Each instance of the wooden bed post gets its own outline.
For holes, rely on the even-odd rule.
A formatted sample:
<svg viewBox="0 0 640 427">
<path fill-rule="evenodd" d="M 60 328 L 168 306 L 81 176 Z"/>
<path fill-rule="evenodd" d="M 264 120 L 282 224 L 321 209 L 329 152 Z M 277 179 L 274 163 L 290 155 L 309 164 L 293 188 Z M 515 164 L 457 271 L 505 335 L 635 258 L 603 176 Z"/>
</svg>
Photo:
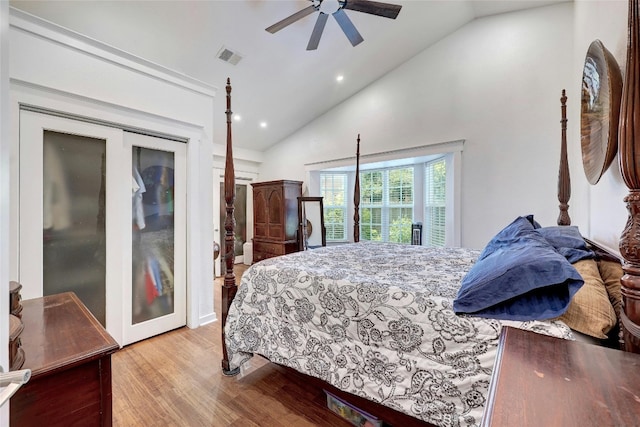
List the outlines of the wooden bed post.
<svg viewBox="0 0 640 427">
<path fill-rule="evenodd" d="M 621 172 L 625 183 L 629 189 L 629 193 L 624 200 L 629 212 L 629 217 L 620 240 L 620 252 L 625 261 L 623 265 L 624 275 L 621 280 L 622 287 L 623 309 L 621 316 L 621 320 L 624 344 L 624 349 L 636 353 L 640 352 L 640 170 L 640 38 L 638 0 L 629 0 L 627 64 L 622 96 L 619 133 L 619 157 Z"/>
<path fill-rule="evenodd" d="M 567 127 L 566 104 L 567 99 L 566 94 L 566 90 L 563 89 L 561 99 L 561 127 L 562 131 L 561 140 L 561 151 L 559 171 L 558 182 L 558 196 L 560 213 L 556 223 L 561 226 L 571 224 L 571 220 L 568 211 L 569 206 L 568 203 L 571 193 L 571 188 L 570 177 L 567 153 Z"/>
<path fill-rule="evenodd" d="M 359 213 L 360 195 L 359 172 L 360 145 L 360 135 L 359 133 L 357 139 L 356 162 L 355 178 L 354 191 L 354 242 L 359 242 Z"/>
<path fill-rule="evenodd" d="M 230 369 L 228 354 L 225 341 L 225 326 L 229 308 L 237 291 L 237 286 L 234 271 L 234 262 L 235 258 L 234 243 L 235 220 L 234 215 L 235 189 L 235 178 L 232 148 L 232 138 L 231 125 L 232 121 L 231 100 L 231 87 L 230 80 L 228 77 L 226 87 L 226 112 L 227 130 L 226 155 L 224 181 L 224 187 L 226 210 L 226 217 L 224 226 L 225 230 L 225 249 L 224 258 L 226 269 L 222 290 L 222 312 L 221 331 L 223 355 L 222 366 L 222 374 L 231 376 L 239 373 L 239 368 L 234 369 Z"/>
</svg>

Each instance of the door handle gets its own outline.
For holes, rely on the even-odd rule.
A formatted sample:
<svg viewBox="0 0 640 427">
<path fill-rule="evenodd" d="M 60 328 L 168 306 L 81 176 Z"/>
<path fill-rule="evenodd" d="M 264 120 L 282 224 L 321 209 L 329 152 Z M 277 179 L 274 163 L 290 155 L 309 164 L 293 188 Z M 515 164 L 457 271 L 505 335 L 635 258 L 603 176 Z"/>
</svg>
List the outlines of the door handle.
<svg viewBox="0 0 640 427">
<path fill-rule="evenodd" d="M 5 388 L 0 391 L 0 407 L 11 398 L 20 387 L 22 385 L 28 382 L 31 376 L 31 369 L 25 369 L 7 372 L 3 372 L 1 365 L 0 368 L 0 387 Z"/>
</svg>

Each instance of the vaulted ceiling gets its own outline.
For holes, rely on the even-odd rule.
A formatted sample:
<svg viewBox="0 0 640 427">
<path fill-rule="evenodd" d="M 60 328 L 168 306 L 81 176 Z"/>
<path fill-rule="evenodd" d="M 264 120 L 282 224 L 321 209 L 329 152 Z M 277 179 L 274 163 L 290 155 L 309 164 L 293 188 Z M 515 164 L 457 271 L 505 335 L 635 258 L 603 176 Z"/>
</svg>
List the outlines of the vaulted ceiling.
<svg viewBox="0 0 640 427">
<path fill-rule="evenodd" d="M 233 111 L 241 117 L 234 124 L 234 144 L 239 147 L 263 151 L 443 38 L 474 19 L 489 15 L 557 3 L 566 0 L 456 1 L 405 0 L 389 2 L 403 6 L 396 20 L 349 10 L 345 11 L 365 41 L 353 47 L 334 19 L 328 20 L 317 50 L 307 52 L 306 47 L 316 21 L 317 13 L 303 18 L 274 34 L 264 31 L 267 27 L 310 5 L 310 0 L 150 1 L 58 1 L 10 0 L 12 6 L 216 87 L 219 91 L 215 101 L 214 142 L 223 144 L 225 140 L 225 108 L 224 85 L 227 77 L 231 77 L 233 89 Z M 242 56 L 235 66 L 217 57 L 224 48 Z M 344 76 L 340 83 L 336 79 L 338 75 Z"/>
</svg>

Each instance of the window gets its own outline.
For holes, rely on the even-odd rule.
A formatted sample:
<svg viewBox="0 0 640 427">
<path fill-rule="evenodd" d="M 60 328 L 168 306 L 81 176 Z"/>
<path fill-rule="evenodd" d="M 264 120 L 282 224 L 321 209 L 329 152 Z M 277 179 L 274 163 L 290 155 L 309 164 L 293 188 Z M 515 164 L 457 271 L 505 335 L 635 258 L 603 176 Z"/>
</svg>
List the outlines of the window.
<svg viewBox="0 0 640 427">
<path fill-rule="evenodd" d="M 360 174 L 361 194 L 361 217 L 360 226 L 362 239 L 367 240 L 411 243 L 411 225 L 413 221 L 414 187 L 414 171 L 413 167 L 398 168 L 366 171 Z"/>
<path fill-rule="evenodd" d="M 445 246 L 446 208 L 446 166 L 444 157 L 425 164 L 425 225 L 423 229 L 423 242 L 430 246 Z"/>
<path fill-rule="evenodd" d="M 359 178 L 360 182 L 359 231 L 361 240 L 400 242 L 408 244 L 412 242 L 412 224 L 422 223 L 422 245 L 456 247 L 461 245 L 460 220 L 462 150 L 464 141 L 457 140 L 441 143 L 368 154 L 361 157 Z M 351 158 L 342 158 L 330 161 L 324 160 L 304 165 L 309 172 L 309 194 L 324 196 L 325 220 L 327 227 L 327 241 L 333 243 L 352 241 L 354 203 L 353 196 L 355 161 Z"/>
<path fill-rule="evenodd" d="M 347 214 L 347 175 L 343 173 L 320 173 L 320 193 L 323 198 L 324 222 L 326 233 L 326 241 L 343 241 L 347 240 L 346 232 Z"/>
</svg>

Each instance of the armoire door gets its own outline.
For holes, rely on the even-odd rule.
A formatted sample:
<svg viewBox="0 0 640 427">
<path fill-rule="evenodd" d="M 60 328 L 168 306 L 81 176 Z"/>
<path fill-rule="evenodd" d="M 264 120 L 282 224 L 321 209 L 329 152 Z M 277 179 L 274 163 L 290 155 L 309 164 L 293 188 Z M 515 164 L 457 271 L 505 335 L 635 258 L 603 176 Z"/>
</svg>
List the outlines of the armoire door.
<svg viewBox="0 0 640 427">
<path fill-rule="evenodd" d="M 179 327 L 186 324 L 186 215 L 185 160 L 186 144 L 129 133 L 117 128 L 22 109 L 20 114 L 19 193 L 19 280 L 23 286 L 21 294 L 26 299 L 70 291 L 75 293 L 118 343 L 123 345 Z"/>
</svg>

